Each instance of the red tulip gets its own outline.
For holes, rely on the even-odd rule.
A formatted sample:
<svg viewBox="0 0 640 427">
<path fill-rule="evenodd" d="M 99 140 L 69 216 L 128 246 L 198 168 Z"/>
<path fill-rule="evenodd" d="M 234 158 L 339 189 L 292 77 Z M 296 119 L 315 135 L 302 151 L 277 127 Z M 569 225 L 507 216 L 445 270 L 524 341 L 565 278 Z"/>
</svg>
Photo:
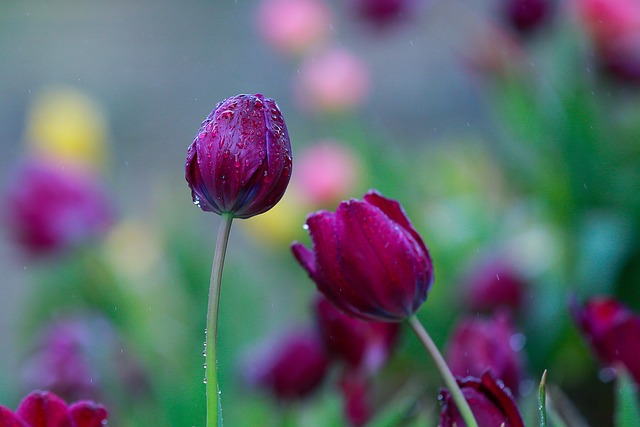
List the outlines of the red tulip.
<svg viewBox="0 0 640 427">
<path fill-rule="evenodd" d="M 633 312 L 621 303 L 610 297 L 595 297 L 587 301 L 581 308 L 574 300 L 571 307 L 575 322 L 587 339 L 592 349 L 605 365 L 613 367 L 617 364 L 623 364 L 636 381 L 640 384 L 640 333 L 640 315 Z"/>
<path fill-rule="evenodd" d="M 97 427 L 106 426 L 108 414 L 104 407 L 89 401 L 81 401 L 68 405 L 60 398 L 51 392 L 41 391 L 34 391 L 23 400 L 15 413 L 6 407 L 0 406 L 0 427 Z"/>
<path fill-rule="evenodd" d="M 259 94 L 254 95 L 239 95 L 229 98 L 218 104 L 202 124 L 198 133 L 188 150 L 186 165 L 186 179 L 191 189 L 194 203 L 206 211 L 218 213 L 231 213 L 237 218 L 248 218 L 270 210 L 282 198 L 290 179 L 292 163 L 290 140 L 286 126 L 281 113 L 274 100 Z"/>
<path fill-rule="evenodd" d="M 480 379 L 473 377 L 468 377 L 464 379 L 456 379 L 465 398 L 469 404 L 479 426 L 484 427 L 525 427 L 522 418 L 511 394 L 500 382 L 495 380 L 489 373 L 484 373 Z M 466 425 L 447 390 L 443 390 L 439 397 L 442 407 L 439 427 L 465 427 Z"/>
<path fill-rule="evenodd" d="M 307 271 L 321 293 L 338 308 L 348 315 L 370 321 L 384 321 L 399 322 L 414 314 L 426 299 L 434 278 L 432 261 L 428 250 L 422 239 L 411 224 L 400 204 L 396 201 L 384 197 L 372 190 L 364 196 L 363 201 L 353 200 L 342 202 L 336 212 L 321 211 L 310 215 L 306 221 L 313 243 L 313 252 L 299 243 L 292 244 L 292 250 L 297 260 Z"/>
<path fill-rule="evenodd" d="M 465 319 L 458 324 L 450 339 L 447 354 L 447 361 L 453 374 L 460 377 L 472 376 L 479 377 L 489 369 L 494 377 L 501 380 L 511 391 L 514 395 L 518 395 L 520 381 L 522 377 L 522 363 L 519 348 L 513 348 L 514 344 L 518 344 L 515 339 L 516 335 L 509 316 L 504 312 L 495 314 L 492 318 L 486 319 L 472 317 Z"/>
</svg>

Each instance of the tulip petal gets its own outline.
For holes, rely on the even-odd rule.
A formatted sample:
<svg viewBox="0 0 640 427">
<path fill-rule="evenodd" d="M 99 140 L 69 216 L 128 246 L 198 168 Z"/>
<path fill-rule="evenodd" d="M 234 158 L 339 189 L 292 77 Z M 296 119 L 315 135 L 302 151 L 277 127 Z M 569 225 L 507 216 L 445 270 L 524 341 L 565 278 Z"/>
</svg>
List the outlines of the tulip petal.
<svg viewBox="0 0 640 427">
<path fill-rule="evenodd" d="M 59 397 L 52 393 L 44 391 L 35 391 L 28 395 L 20 404 L 17 410 L 17 415 L 27 423 L 31 427 L 72 427 L 72 422 L 68 412 L 66 403 Z"/>
<path fill-rule="evenodd" d="M 293 253 L 295 257 L 301 265 L 307 272 L 312 279 L 316 274 L 317 269 L 315 261 L 315 256 L 313 252 L 309 249 L 300 243 L 294 242 L 291 248 Z"/>
<path fill-rule="evenodd" d="M 30 427 L 21 420 L 10 410 L 6 407 L 0 406 L 0 427 Z"/>
<path fill-rule="evenodd" d="M 69 412 L 74 423 L 74 427 L 100 427 L 105 425 L 108 414 L 106 410 L 103 406 L 90 401 L 81 401 L 71 405 L 69 408 Z"/>
</svg>

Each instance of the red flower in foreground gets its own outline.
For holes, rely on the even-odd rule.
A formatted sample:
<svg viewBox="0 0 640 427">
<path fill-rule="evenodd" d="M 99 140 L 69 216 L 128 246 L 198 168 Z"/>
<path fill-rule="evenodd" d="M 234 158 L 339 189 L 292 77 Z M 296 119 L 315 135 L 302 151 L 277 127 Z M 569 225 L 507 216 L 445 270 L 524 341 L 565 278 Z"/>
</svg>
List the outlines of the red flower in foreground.
<svg viewBox="0 0 640 427">
<path fill-rule="evenodd" d="M 248 95 L 242 94 L 227 99 L 219 103 L 203 122 L 193 142 L 188 149 L 186 164 L 186 179 L 191 189 L 193 202 L 205 211 L 221 214 L 230 212 L 237 218 L 248 218 L 265 212 L 273 207 L 283 196 L 290 179 L 292 165 L 291 148 L 288 132 L 282 115 L 274 100 L 260 94 Z"/>
<path fill-rule="evenodd" d="M 575 300 L 571 307 L 575 322 L 587 339 L 591 347 L 604 364 L 612 367 L 619 363 L 623 364 L 636 381 L 640 384 L 640 315 L 633 312 L 619 302 L 610 297 L 596 297 L 589 300 L 581 308 Z"/>
<path fill-rule="evenodd" d="M 520 381 L 522 377 L 522 363 L 519 348 L 514 348 L 515 345 L 519 345 L 510 317 L 502 311 L 487 319 L 473 317 L 465 319 L 458 324 L 450 340 L 447 355 L 447 361 L 453 374 L 460 377 L 473 376 L 479 377 L 489 369 L 493 376 L 504 382 L 514 395 L 518 395 Z"/>
<path fill-rule="evenodd" d="M 0 427 L 101 427 L 107 424 L 108 413 L 104 407 L 89 401 L 81 401 L 68 405 L 59 396 L 46 391 L 34 391 L 21 402 L 15 413 L 6 407 L 0 406 Z"/>
<path fill-rule="evenodd" d="M 353 200 L 342 202 L 336 212 L 320 211 L 309 216 L 307 224 L 313 243 L 313 252 L 299 243 L 292 244 L 292 250 L 297 260 L 307 271 L 321 293 L 338 308 L 348 315 L 370 321 L 384 321 L 399 322 L 414 314 L 426 299 L 434 278 L 432 261 L 426 245 L 411 224 L 400 204 L 396 201 L 384 197 L 372 190 L 364 196 L 363 201 Z"/>
<path fill-rule="evenodd" d="M 501 382 L 497 381 L 488 372 L 483 374 L 481 378 L 470 377 L 463 379 L 456 379 L 469 405 L 480 427 L 524 427 L 523 421 L 515 402 L 508 389 L 505 388 Z M 466 425 L 452 399 L 447 389 L 440 392 L 439 399 L 442 405 L 440 422 L 439 427 L 465 427 Z"/>
</svg>

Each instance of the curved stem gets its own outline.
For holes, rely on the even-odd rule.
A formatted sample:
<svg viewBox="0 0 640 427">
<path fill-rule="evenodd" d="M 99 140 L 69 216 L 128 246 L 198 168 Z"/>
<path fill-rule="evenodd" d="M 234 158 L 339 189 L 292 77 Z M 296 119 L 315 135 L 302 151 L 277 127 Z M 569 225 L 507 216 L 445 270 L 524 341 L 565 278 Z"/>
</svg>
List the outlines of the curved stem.
<svg viewBox="0 0 640 427">
<path fill-rule="evenodd" d="M 223 266 L 233 217 L 232 213 L 223 213 L 221 219 L 214 256 L 211 275 L 208 302 L 208 308 L 206 326 L 205 361 L 205 380 L 206 384 L 207 416 L 206 427 L 221 426 L 221 413 L 219 391 L 217 375 L 217 357 L 216 353 L 217 343 L 217 329 L 220 291 L 221 287 Z"/>
<path fill-rule="evenodd" d="M 433 360 L 461 415 L 464 420 L 467 427 L 479 427 L 469 405 L 442 355 L 426 330 L 415 315 L 408 318 L 408 322 L 412 329 L 419 339 Z"/>
</svg>

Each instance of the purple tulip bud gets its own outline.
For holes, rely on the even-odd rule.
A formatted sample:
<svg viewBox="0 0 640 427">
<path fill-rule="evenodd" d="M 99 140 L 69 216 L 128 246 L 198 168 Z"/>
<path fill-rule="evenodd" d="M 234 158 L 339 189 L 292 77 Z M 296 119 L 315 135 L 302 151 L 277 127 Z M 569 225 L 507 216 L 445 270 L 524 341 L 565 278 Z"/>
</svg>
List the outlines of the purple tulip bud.
<svg viewBox="0 0 640 427">
<path fill-rule="evenodd" d="M 484 427 L 524 427 L 523 420 L 512 396 L 500 381 L 496 381 L 488 372 L 482 375 L 480 379 L 473 377 L 462 379 L 456 378 L 466 400 L 469 404 L 479 426 Z M 439 397 L 442 407 L 439 427 L 466 427 L 465 423 L 453 401 L 449 392 L 445 389 L 440 393 Z"/>
<path fill-rule="evenodd" d="M 504 0 L 504 13 L 508 22 L 517 30 L 523 33 L 532 31 L 539 27 L 547 18 L 551 9 L 550 0 Z"/>
<path fill-rule="evenodd" d="M 41 427 L 45 426 L 66 427 L 101 427 L 107 424 L 108 413 L 104 407 L 89 401 L 82 401 L 69 405 L 53 393 L 45 391 L 33 391 L 20 404 L 15 413 L 5 407 L 0 406 L 0 427 Z"/>
<path fill-rule="evenodd" d="M 30 159 L 17 171 L 10 183 L 6 198 L 7 213 L 4 219 L 15 239 L 30 253 L 35 255 L 46 254 L 81 244 L 106 232 L 113 220 L 112 210 L 103 189 L 93 175 L 86 171 L 43 159 Z"/>
<path fill-rule="evenodd" d="M 491 312 L 501 308 L 508 308 L 515 311 L 520 309 L 523 303 L 526 281 L 521 273 L 505 259 L 492 259 L 475 264 L 468 272 L 465 278 L 464 305 L 471 312 Z"/>
<path fill-rule="evenodd" d="M 474 318 L 469 318 L 460 322 L 455 329 L 450 339 L 447 354 L 447 361 L 453 374 L 461 377 L 472 376 L 479 377 L 489 369 L 494 377 L 501 380 L 511 391 L 514 396 L 518 395 L 520 381 L 522 377 L 522 363 L 520 349 L 523 340 L 519 339 L 523 335 L 515 333 L 509 316 L 505 312 L 501 312 L 488 319 Z"/>
<path fill-rule="evenodd" d="M 371 373 L 375 372 L 386 362 L 395 346 L 400 328 L 398 323 L 380 322 L 367 322 L 347 316 L 332 305 L 327 299 L 320 297 L 315 302 L 315 311 L 321 337 L 329 354 L 344 361 L 352 368 L 357 370 L 362 369 L 366 372 Z"/>
<path fill-rule="evenodd" d="M 218 104 L 203 122 L 193 142 L 188 149 L 186 165 L 186 179 L 191 189 L 194 203 L 205 211 L 217 213 L 231 213 L 237 218 L 248 218 L 268 211 L 281 199 L 287 187 L 291 175 L 292 161 L 289 135 L 282 115 L 274 100 L 260 94 L 250 95 L 243 94 L 229 98 Z"/>
<path fill-rule="evenodd" d="M 293 400 L 307 397 L 319 387 L 324 379 L 329 365 L 329 359 L 315 330 L 303 330 L 294 332 L 284 337 L 269 348 L 259 350 L 260 358 L 253 358 L 247 364 L 247 378 L 250 383 L 269 392 L 275 397 L 282 400 Z"/>
<path fill-rule="evenodd" d="M 640 384 L 640 333 L 640 315 L 633 312 L 621 303 L 610 297 L 594 297 L 586 302 L 581 308 L 576 301 L 572 301 L 571 308 L 575 323 L 586 337 L 589 344 L 598 357 L 606 366 L 613 367 L 617 364 L 623 364 L 636 381 Z"/>
</svg>

